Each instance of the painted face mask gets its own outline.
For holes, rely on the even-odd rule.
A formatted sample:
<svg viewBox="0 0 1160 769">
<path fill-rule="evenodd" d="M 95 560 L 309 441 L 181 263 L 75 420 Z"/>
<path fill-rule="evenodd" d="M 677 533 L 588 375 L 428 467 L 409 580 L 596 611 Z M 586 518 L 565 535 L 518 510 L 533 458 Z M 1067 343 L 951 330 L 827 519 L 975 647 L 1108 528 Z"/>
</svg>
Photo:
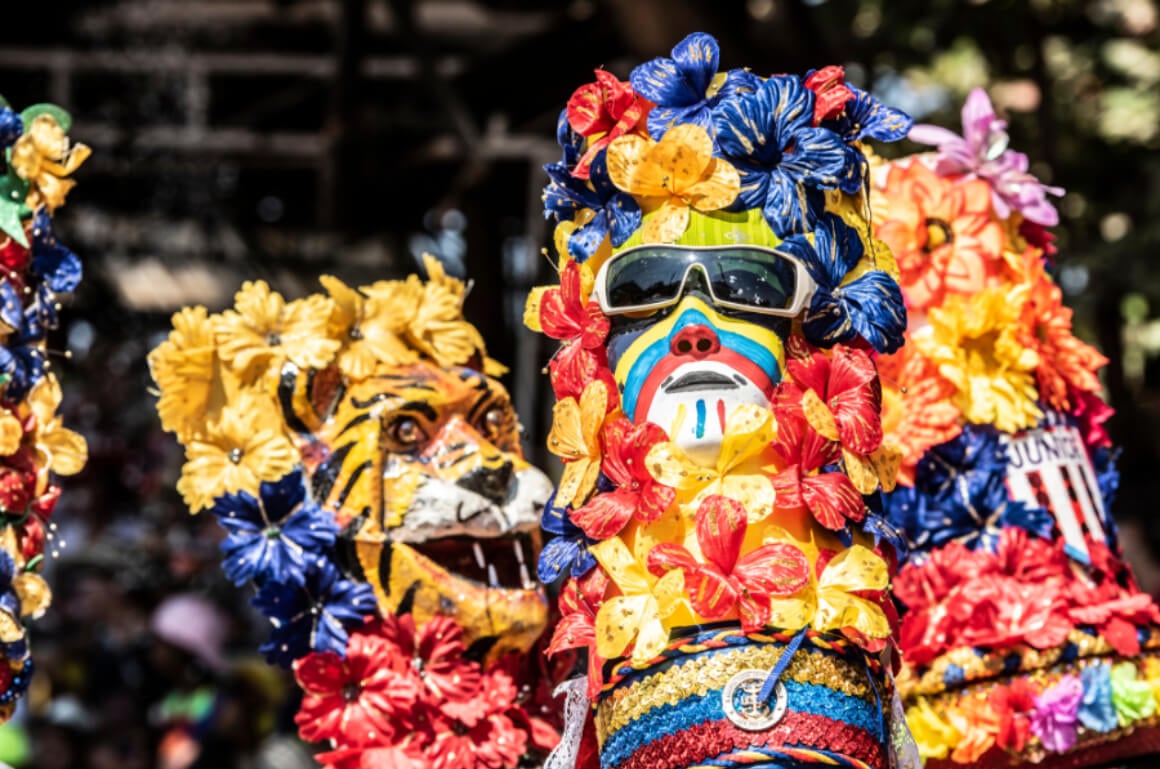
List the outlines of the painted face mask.
<svg viewBox="0 0 1160 769">
<path fill-rule="evenodd" d="M 719 74 L 717 41 L 699 32 L 678 43 L 670 57 L 640 65 L 627 83 L 604 71 L 574 93 L 560 121 L 561 161 L 547 166 L 546 208 L 555 218 L 560 284 L 533 290 L 525 316 L 527 324 L 562 343 L 547 367 L 556 400 L 548 446 L 565 465 L 541 525 L 549 535 L 538 565 L 544 581 L 563 580 L 558 601 L 562 618 L 550 651 L 584 650 L 588 673 L 568 684 L 568 723 L 550 765 L 569 769 L 709 766 L 914 766 L 891 755 L 906 747 L 904 722 L 888 708 L 895 692 L 882 653 L 893 644 L 889 587 L 893 529 L 872 512 L 881 480 L 893 481 L 896 450 L 882 441 L 880 387 L 871 353 L 897 350 L 906 321 L 889 247 L 871 237 L 866 219 L 864 138 L 901 139 L 910 120 L 844 83 L 841 68 L 763 78 L 743 69 Z"/>
<path fill-rule="evenodd" d="M 150 354 L 151 370 L 162 392 L 158 406 L 163 425 L 185 443 L 188 460 L 178 487 L 194 512 L 208 508 L 226 528 L 224 571 L 232 581 L 257 585 L 256 607 L 272 621 L 271 640 L 261 648 L 271 663 L 292 667 L 305 695 L 296 721 L 303 739 L 332 744 L 323 761 L 341 767 L 391 755 L 417 766 L 441 766 L 447 750 L 460 751 L 465 766 L 510 766 L 551 749 L 557 733 L 545 719 L 549 676 L 533 650 L 548 621 L 545 595 L 533 576 L 540 543 L 537 521 L 552 487 L 547 477 L 522 459 L 517 418 L 476 330 L 461 317 L 464 286 L 427 257 L 428 280 L 383 281 L 356 289 L 324 276 L 326 292 L 288 303 L 262 283 L 246 283 L 233 309 L 212 317 L 199 307 L 180 312 L 169 339 Z M 438 734 L 466 734 L 484 721 L 498 728 L 448 745 Z M 399 725 L 429 723 L 425 731 Z"/>
<path fill-rule="evenodd" d="M 1028 157 L 1006 147 L 1005 122 L 998 119 L 985 93 L 978 89 L 963 108 L 963 137 L 936 126 L 916 126 L 911 139 L 938 145 L 938 152 L 892 161 L 875 170 L 876 234 L 891 245 L 899 263 L 905 300 L 916 312 L 904 350 L 882 358 L 886 432 L 901 448 L 900 486 L 884 498 L 885 513 L 905 533 L 909 550 L 894 585 L 903 614 L 901 696 L 921 754 L 928 767 L 1102 766 L 1154 753 L 1160 730 L 1154 693 L 1160 682 L 1160 609 L 1139 588 L 1120 550 L 1110 509 L 1118 481 L 1115 454 L 1103 425 L 1112 411 L 1101 399 L 1098 371 L 1108 360 L 1073 334 L 1071 313 L 1047 269 L 1052 241 L 1045 228 L 1059 219 L 1047 196 L 1063 193 L 1027 175 Z"/>
</svg>

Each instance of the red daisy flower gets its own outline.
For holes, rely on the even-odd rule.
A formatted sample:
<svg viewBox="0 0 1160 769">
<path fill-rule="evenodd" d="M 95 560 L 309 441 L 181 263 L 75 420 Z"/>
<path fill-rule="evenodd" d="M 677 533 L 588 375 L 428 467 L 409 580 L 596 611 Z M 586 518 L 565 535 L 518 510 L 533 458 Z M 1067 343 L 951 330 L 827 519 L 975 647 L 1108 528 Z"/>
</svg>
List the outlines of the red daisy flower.
<svg viewBox="0 0 1160 769">
<path fill-rule="evenodd" d="M 413 615 L 386 618 L 382 623 L 385 635 L 397 646 L 402 659 L 410 664 L 421 680 L 419 698 L 451 716 L 466 721 L 473 722 L 480 717 L 482 705 L 477 698 L 481 680 L 481 670 L 477 663 L 464 659 L 466 648 L 461 627 L 450 617 L 434 616 L 416 631 Z"/>
<path fill-rule="evenodd" d="M 312 653 L 294 662 L 294 672 L 305 693 L 300 709 L 295 718 L 301 737 L 308 741 L 335 740 L 341 747 L 357 747 L 383 744 L 394 736 L 397 726 L 412 710 L 419 694 L 415 680 L 392 667 L 392 660 L 397 658 L 398 650 L 372 626 L 350 634 L 345 659 L 332 652 Z"/>
</svg>

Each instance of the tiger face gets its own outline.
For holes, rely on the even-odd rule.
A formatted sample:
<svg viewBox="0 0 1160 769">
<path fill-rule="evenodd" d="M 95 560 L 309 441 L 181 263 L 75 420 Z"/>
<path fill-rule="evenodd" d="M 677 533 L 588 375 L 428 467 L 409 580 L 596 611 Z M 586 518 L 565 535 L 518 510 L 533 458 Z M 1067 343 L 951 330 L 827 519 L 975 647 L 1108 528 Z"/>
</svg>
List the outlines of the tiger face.
<svg viewBox="0 0 1160 769">
<path fill-rule="evenodd" d="M 519 425 L 508 396 L 500 383 L 470 368 L 442 368 L 422 362 L 406 366 L 380 366 L 372 376 L 348 385 L 322 371 L 309 378 L 308 400 L 317 422 L 306 431 L 302 454 L 312 472 L 312 493 L 319 503 L 332 510 L 347 536 L 364 576 L 375 590 L 382 612 L 395 612 L 404 601 L 409 603 L 419 623 L 436 614 L 452 615 L 465 632 L 467 642 L 493 658 L 510 651 L 527 652 L 548 622 L 545 596 L 532 577 L 539 547 L 538 519 L 553 486 L 546 476 L 523 459 L 519 438 Z"/>
</svg>

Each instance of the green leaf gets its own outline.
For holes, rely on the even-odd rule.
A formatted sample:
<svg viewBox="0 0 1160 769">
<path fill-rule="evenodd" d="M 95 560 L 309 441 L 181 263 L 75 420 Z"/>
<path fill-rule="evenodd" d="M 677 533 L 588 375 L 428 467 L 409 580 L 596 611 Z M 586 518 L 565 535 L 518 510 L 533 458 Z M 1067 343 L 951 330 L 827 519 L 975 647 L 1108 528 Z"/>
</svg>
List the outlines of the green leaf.
<svg viewBox="0 0 1160 769">
<path fill-rule="evenodd" d="M 8 173 L 0 178 L 0 231 L 6 234 L 25 248 L 29 246 L 21 219 L 31 214 L 24 202 L 27 196 L 30 184 L 10 169 Z"/>
<path fill-rule="evenodd" d="M 55 105 L 47 103 L 40 103 L 28 107 L 21 112 L 21 117 L 27 130 L 33 120 L 40 115 L 45 114 L 51 115 L 61 127 L 66 134 L 71 128 L 71 117 L 69 113 L 63 109 Z"/>
</svg>

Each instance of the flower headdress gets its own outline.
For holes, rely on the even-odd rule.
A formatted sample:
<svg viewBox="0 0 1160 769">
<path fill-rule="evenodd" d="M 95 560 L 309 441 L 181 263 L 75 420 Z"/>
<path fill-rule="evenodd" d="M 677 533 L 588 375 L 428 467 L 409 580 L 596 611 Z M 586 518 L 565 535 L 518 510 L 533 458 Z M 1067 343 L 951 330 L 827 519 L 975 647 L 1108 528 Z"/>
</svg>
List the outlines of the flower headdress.
<svg viewBox="0 0 1160 769">
<path fill-rule="evenodd" d="M 547 368 L 557 400 L 548 447 L 566 463 L 556 496 L 544 512 L 543 527 L 550 535 L 539 564 L 543 582 L 564 581 L 552 651 L 578 647 L 588 654 L 588 675 L 574 684 L 596 708 L 595 731 L 582 729 L 587 708 L 576 708 L 559 754 L 565 766 L 591 758 L 595 735 L 603 766 L 686 766 L 752 747 L 769 761 L 850 758 L 860 765 L 885 765 L 885 720 L 871 693 L 890 694 L 877 656 L 893 635 L 887 590 L 895 535 L 867 501 L 895 475 L 896 450 L 882 441 L 880 391 L 873 356 L 898 349 L 906 320 L 891 249 L 871 235 L 865 212 L 869 168 L 863 140 L 898 141 L 911 127 L 911 119 L 845 82 L 841 67 L 764 78 L 747 70 L 719 71 L 719 45 L 711 36 L 695 32 L 663 57 L 636 67 L 627 83 L 600 69 L 595 83 L 578 88 L 558 120 L 563 159 L 546 167 L 545 215 L 555 218 L 560 285 L 533 289 L 525 323 L 562 343 Z M 804 266 L 813 287 L 798 316 L 777 325 L 777 360 L 767 392 L 732 410 L 717 402 L 721 443 L 711 458 L 682 446 L 665 426 L 633 413 L 638 392 L 610 367 L 610 355 L 624 354 L 615 338 L 619 319 L 605 314 L 596 280 L 629 251 L 675 254 L 745 245 Z M 811 714 L 795 693 L 756 737 L 736 728 L 727 682 L 744 667 L 763 668 L 770 678 L 755 704 L 769 713 L 773 685 L 816 684 L 839 699 L 854 689 L 869 696 L 867 729 L 855 738 L 845 722 Z M 716 336 L 701 332 L 670 342 L 674 351 L 715 355 Z M 812 675 L 798 665 L 862 660 L 851 677 Z M 784 716 L 803 749 L 797 750 L 770 728 Z M 745 325 L 729 325 L 734 343 L 744 348 Z M 824 661 L 815 657 L 821 647 L 850 651 Z M 708 419 L 703 399 L 695 408 L 698 427 Z M 714 265 L 700 256 L 706 280 Z"/>
<path fill-rule="evenodd" d="M 354 388 L 377 379 L 388 383 L 370 399 L 386 401 L 391 383 L 422 361 L 436 369 L 463 368 L 472 377 L 503 372 L 503 367 L 488 357 L 478 330 L 462 317 L 465 283 L 446 275 L 437 259 L 425 255 L 426 282 L 415 276 L 353 288 L 330 276 L 320 278 L 327 292 L 288 302 L 262 281 L 244 283 L 232 308 L 212 315 L 203 307 L 185 308 L 173 316 L 170 336 L 149 354 L 149 366 L 159 389 L 158 409 L 163 426 L 183 443 L 187 458 L 178 487 L 193 514 L 208 509 L 225 529 L 223 570 L 232 582 L 257 588 L 252 604 L 271 621 L 270 638 L 260 649 L 271 663 L 291 668 L 305 693 L 296 721 L 303 739 L 330 743 L 318 759 L 337 769 L 374 765 L 513 768 L 528 754 L 551 749 L 557 734 L 535 705 L 539 698 L 506 657 L 485 665 L 468 647 L 469 640 L 455 618 L 438 614 L 419 621 L 408 596 L 395 611 L 385 611 L 366 565 L 355 566 L 348 555 L 364 546 L 349 510 L 321 501 L 322 487 L 334 482 L 325 469 L 344 459 L 313 432 L 321 427 L 304 423 L 312 412 L 309 394 L 288 385 L 306 378 L 323 381 L 325 396 L 335 400 L 335 388 Z M 373 527 L 381 545 L 384 528 L 406 515 L 399 499 L 385 499 L 384 521 Z M 376 442 L 354 450 L 384 455 L 390 449 Z M 344 426 L 380 416 L 375 411 Z"/>
<path fill-rule="evenodd" d="M 1111 445 L 1101 426 L 1111 412 L 1100 398 L 1097 372 L 1107 359 L 1072 334 L 1071 314 L 1047 269 L 1054 250 L 1045 228 L 1059 219 L 1047 196 L 1063 194 L 1028 175 L 1026 156 L 1007 148 L 1006 123 L 997 118 L 985 93 L 977 89 L 963 107 L 963 137 L 933 126 L 915 126 L 910 138 L 938 146 L 938 151 L 878 167 L 874 207 L 876 233 L 895 251 L 912 320 L 904 350 L 882 359 L 886 430 L 903 447 L 901 486 L 885 498 L 886 515 L 906 533 L 911 555 L 895 581 L 895 594 L 904 609 L 901 635 L 908 718 L 924 757 L 935 763 L 1008 766 L 1066 753 L 1067 766 L 1089 766 L 1147 751 L 1156 704 L 1150 696 L 1157 672 L 1159 610 L 1137 587 L 1119 552 L 1109 510 L 1117 478 Z"/>
<path fill-rule="evenodd" d="M 87 444 L 81 435 L 63 426 L 59 413 L 62 391 L 48 360 L 47 335 L 58 328 L 60 303 L 78 287 L 82 272 L 80 259 L 56 239 L 52 217 L 75 182 L 68 177 L 88 158 L 89 148 L 66 138 L 72 119 L 64 110 L 49 104 L 32 105 L 18 114 L 0 97 L 0 147 L 5 151 L 6 169 L 0 180 L 0 656 L 0 720 L 6 720 L 29 685 L 33 666 L 24 621 L 41 616 L 51 602 L 51 592 L 40 574 L 47 546 L 57 525 L 49 521 L 62 491 L 56 478 L 79 473 L 87 461 Z"/>
</svg>

